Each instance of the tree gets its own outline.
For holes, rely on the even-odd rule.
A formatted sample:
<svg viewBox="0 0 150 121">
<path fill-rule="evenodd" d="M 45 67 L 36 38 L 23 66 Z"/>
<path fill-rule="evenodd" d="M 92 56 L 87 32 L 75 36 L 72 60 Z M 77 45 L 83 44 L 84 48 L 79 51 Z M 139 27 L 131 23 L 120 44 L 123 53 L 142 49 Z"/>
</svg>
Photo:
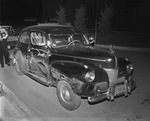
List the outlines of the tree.
<svg viewBox="0 0 150 121">
<path fill-rule="evenodd" d="M 112 25 L 111 20 L 113 16 L 113 11 L 112 6 L 108 6 L 107 3 L 105 9 L 101 10 L 100 13 L 100 21 L 98 23 L 98 28 L 102 34 L 109 32 L 112 28 Z"/>
<path fill-rule="evenodd" d="M 75 10 L 75 17 L 74 26 L 82 30 L 85 30 L 86 26 L 85 22 L 86 20 L 86 13 L 87 13 L 86 9 L 82 4 L 80 8 Z"/>
<path fill-rule="evenodd" d="M 67 21 L 66 23 L 66 12 L 65 8 L 61 7 L 60 7 L 58 11 L 56 11 L 57 16 L 56 19 L 58 23 L 58 24 L 62 25 L 66 25 Z"/>
</svg>

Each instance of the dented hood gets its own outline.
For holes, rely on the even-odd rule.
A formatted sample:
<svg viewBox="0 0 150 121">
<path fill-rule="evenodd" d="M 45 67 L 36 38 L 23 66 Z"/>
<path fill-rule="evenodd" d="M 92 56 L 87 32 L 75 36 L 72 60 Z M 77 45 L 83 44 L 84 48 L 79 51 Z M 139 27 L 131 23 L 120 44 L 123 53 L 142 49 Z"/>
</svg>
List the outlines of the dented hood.
<svg viewBox="0 0 150 121">
<path fill-rule="evenodd" d="M 56 56 L 57 60 L 60 58 L 64 60 L 80 62 L 90 63 L 96 65 L 108 68 L 114 68 L 115 66 L 115 58 L 114 54 L 112 54 L 104 50 L 97 47 L 83 46 L 72 46 L 68 47 L 56 49 L 55 48 L 53 52 L 52 53 L 52 54 L 55 59 Z"/>
</svg>

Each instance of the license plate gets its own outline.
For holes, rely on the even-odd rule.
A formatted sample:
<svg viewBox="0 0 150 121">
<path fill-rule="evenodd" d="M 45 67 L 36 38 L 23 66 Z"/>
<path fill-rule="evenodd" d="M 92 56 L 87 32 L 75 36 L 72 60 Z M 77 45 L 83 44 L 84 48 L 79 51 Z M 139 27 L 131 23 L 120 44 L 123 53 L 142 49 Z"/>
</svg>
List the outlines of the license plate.
<svg viewBox="0 0 150 121">
<path fill-rule="evenodd" d="M 120 86 L 116 86 L 115 89 L 115 95 L 121 93 L 125 91 L 125 86 L 123 85 L 118 85 Z"/>
</svg>

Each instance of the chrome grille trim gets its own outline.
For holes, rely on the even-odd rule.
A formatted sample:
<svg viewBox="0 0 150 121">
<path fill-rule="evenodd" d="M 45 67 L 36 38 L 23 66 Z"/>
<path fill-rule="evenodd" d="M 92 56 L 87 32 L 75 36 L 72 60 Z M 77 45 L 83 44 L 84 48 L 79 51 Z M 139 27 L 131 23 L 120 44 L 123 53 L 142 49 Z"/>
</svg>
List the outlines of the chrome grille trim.
<svg viewBox="0 0 150 121">
<path fill-rule="evenodd" d="M 118 76 L 118 68 L 114 69 L 105 69 L 107 68 L 103 69 L 107 72 L 109 79 L 109 85 L 113 85 L 117 80 Z"/>
</svg>

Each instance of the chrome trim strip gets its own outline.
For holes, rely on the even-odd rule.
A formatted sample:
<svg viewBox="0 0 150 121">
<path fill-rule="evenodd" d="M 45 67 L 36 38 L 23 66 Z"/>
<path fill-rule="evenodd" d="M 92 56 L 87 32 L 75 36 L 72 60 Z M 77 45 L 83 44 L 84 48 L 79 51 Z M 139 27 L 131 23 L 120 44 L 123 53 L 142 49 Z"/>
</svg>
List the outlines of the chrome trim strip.
<svg viewBox="0 0 150 121">
<path fill-rule="evenodd" d="M 106 62 L 108 60 L 104 59 L 106 60 L 97 59 L 94 59 L 81 57 L 72 56 L 68 55 L 64 55 L 53 53 L 51 54 L 56 55 L 63 56 L 64 58 L 64 56 L 73 58 L 86 59 L 95 61 Z"/>
<path fill-rule="evenodd" d="M 114 69 L 108 69 L 104 68 L 104 69 L 107 73 L 109 78 L 109 85 L 114 85 L 116 83 L 118 76 L 118 68 Z"/>
</svg>

